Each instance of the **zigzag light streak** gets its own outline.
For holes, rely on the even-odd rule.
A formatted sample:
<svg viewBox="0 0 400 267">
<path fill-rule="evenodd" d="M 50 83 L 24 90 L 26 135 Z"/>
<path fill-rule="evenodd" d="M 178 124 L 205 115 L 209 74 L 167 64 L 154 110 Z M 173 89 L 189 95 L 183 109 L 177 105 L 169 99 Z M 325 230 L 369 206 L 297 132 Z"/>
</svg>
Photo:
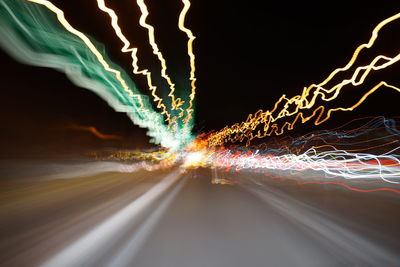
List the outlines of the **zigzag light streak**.
<svg viewBox="0 0 400 267">
<path fill-rule="evenodd" d="M 175 98 L 174 94 L 175 88 L 175 84 L 171 80 L 171 79 L 167 74 L 167 68 L 166 61 L 163 56 L 156 43 L 155 38 L 154 31 L 154 27 L 146 22 L 147 17 L 149 14 L 148 9 L 144 1 L 145 0 L 137 0 L 137 3 L 140 9 L 142 14 L 139 21 L 140 25 L 148 30 L 148 36 L 149 42 L 152 48 L 154 53 L 160 61 L 162 69 L 161 70 L 161 75 L 167 82 L 170 88 L 170 91 L 168 95 L 172 101 L 172 110 L 180 110 L 178 117 L 178 119 L 184 115 L 184 111 L 181 107 L 185 102 L 179 98 Z"/>
<path fill-rule="evenodd" d="M 350 79 L 346 79 L 329 89 L 322 88 L 337 74 L 350 69 L 354 64 L 359 54 L 363 49 L 372 47 L 376 40 L 379 32 L 384 26 L 400 17 L 400 13 L 383 21 L 376 26 L 368 43 L 360 45 L 354 52 L 352 57 L 345 67 L 336 69 L 320 84 L 313 84 L 303 90 L 302 95 L 297 95 L 289 99 L 284 95 L 276 102 L 274 108 L 270 111 L 265 111 L 260 110 L 254 114 L 250 114 L 246 121 L 224 128 L 218 132 L 210 135 L 208 141 L 209 145 L 216 146 L 229 142 L 233 142 L 247 140 L 247 146 L 255 138 L 262 138 L 274 134 L 278 135 L 283 134 L 285 128 L 292 130 L 296 122 L 300 119 L 302 123 L 307 121 L 316 116 L 315 124 L 317 125 L 329 119 L 333 111 L 348 111 L 352 110 L 358 106 L 372 93 L 382 86 L 385 86 L 400 91 L 396 86 L 389 85 L 383 81 L 371 89 L 354 105 L 348 108 L 341 107 L 329 109 L 326 114 L 325 118 L 322 118 L 326 108 L 322 105 L 315 108 L 311 115 L 306 117 L 299 111 L 313 108 L 319 94 L 324 102 L 329 102 L 338 97 L 342 88 L 347 85 L 359 86 L 363 83 L 370 72 L 383 69 L 399 61 L 400 59 L 400 53 L 393 58 L 381 55 L 377 56 L 368 65 L 357 67 Z M 297 115 L 291 123 L 286 122 L 279 128 L 275 122 L 279 119 Z M 253 133 L 259 125 L 263 126 L 262 131 L 258 130 L 256 134 Z M 289 109 L 291 105 L 295 105 L 295 110 L 290 113 Z M 284 106 L 280 111 L 278 108 L 282 103 Z M 384 60 L 386 62 L 379 65 L 377 63 Z M 328 98 L 329 94 L 334 94 Z"/>
<path fill-rule="evenodd" d="M 193 52 L 193 42 L 196 37 L 193 34 L 191 30 L 185 27 L 185 18 L 188 11 L 191 5 L 189 0 L 182 0 L 184 6 L 179 16 L 178 26 L 181 31 L 185 32 L 188 38 L 187 47 L 187 52 L 189 56 L 190 60 L 190 74 L 191 88 L 191 93 L 189 97 L 189 105 L 187 109 L 187 115 L 185 119 L 185 126 L 184 131 L 188 131 L 191 126 L 190 123 L 192 119 L 194 110 L 193 109 L 193 101 L 195 97 L 196 92 L 196 88 L 195 81 L 196 83 L 195 73 L 195 56 Z"/>
<path fill-rule="evenodd" d="M 153 97 L 153 101 L 157 103 L 157 108 L 162 108 L 162 114 L 166 116 L 166 120 L 170 125 L 175 120 L 171 116 L 162 100 L 156 93 L 157 87 L 153 85 L 151 74 L 151 72 L 146 69 L 142 70 L 139 70 L 137 53 L 138 49 L 133 47 L 131 48 L 131 44 L 123 34 L 121 29 L 118 24 L 118 18 L 115 12 L 111 9 L 106 6 L 104 0 L 97 0 L 98 5 L 99 9 L 108 14 L 111 19 L 111 24 L 118 38 L 122 41 L 124 45 L 121 50 L 122 52 L 131 54 L 132 60 L 133 74 L 140 74 L 145 76 L 147 80 L 147 83 Z"/>
</svg>

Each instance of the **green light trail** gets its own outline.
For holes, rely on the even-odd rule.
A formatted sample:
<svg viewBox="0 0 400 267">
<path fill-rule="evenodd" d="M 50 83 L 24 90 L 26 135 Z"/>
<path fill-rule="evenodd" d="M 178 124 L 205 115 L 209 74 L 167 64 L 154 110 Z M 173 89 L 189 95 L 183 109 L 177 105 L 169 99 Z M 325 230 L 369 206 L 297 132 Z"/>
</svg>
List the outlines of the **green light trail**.
<svg viewBox="0 0 400 267">
<path fill-rule="evenodd" d="M 179 121 L 178 129 L 175 133 L 165 125 L 163 115 L 155 111 L 151 104 L 148 96 L 140 93 L 132 80 L 121 67 L 111 61 L 107 56 L 103 45 L 84 35 L 98 53 L 97 55 L 90 49 L 84 39 L 78 35 L 73 34 L 61 25 L 55 14 L 44 6 L 22 0 L 2 0 L 0 4 L 0 35 L 0 46 L 17 60 L 23 63 L 32 65 L 52 68 L 64 72 L 72 82 L 81 87 L 91 90 L 107 102 L 116 111 L 126 113 L 133 123 L 148 130 L 147 134 L 151 137 L 151 142 L 173 150 L 181 148 L 194 139 L 189 131 L 182 131 L 183 121 Z M 105 60 L 102 63 L 98 58 Z"/>
</svg>

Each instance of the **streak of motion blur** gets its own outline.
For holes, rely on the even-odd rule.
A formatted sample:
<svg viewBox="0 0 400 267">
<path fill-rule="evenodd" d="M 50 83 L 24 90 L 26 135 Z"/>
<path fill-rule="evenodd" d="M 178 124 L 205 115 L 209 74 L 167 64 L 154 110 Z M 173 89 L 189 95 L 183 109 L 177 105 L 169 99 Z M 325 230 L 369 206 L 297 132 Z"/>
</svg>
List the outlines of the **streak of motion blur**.
<svg viewBox="0 0 400 267">
<path fill-rule="evenodd" d="M 75 85 L 90 90 L 102 99 L 115 111 L 125 113 L 133 124 L 146 129 L 146 134 L 154 146 L 150 149 L 120 149 L 115 146 L 125 141 L 122 135 L 104 132 L 89 124 L 72 123 L 62 126 L 63 130 L 108 144 L 104 147 L 48 158 L 0 160 L 0 234 L 0 266 L 200 266 L 400 266 L 400 215 L 400 117 L 373 116 L 350 119 L 339 127 L 328 127 L 323 130 L 313 129 L 304 134 L 295 132 L 298 122 L 319 125 L 327 121 L 339 111 L 353 111 L 381 90 L 390 90 L 394 94 L 400 93 L 399 85 L 380 77 L 384 70 L 392 68 L 400 59 L 398 52 L 375 51 L 365 56 L 363 52 L 373 48 L 385 28 L 400 22 L 400 13 L 388 17 L 375 26 L 368 41 L 358 46 L 344 66 L 335 69 L 321 82 L 310 85 L 294 96 L 282 95 L 268 111 L 261 110 L 249 115 L 245 121 L 211 132 L 195 130 L 196 72 L 194 34 L 185 21 L 192 3 L 188 0 L 176 1 L 179 7 L 174 28 L 184 39 L 186 67 L 186 84 L 176 79 L 174 64 L 168 64 L 160 33 L 162 29 L 151 17 L 151 8 L 145 0 L 130 1 L 138 9 L 139 19 L 135 21 L 146 34 L 145 40 L 132 38 L 111 1 L 93 0 L 93 11 L 104 15 L 124 57 L 128 54 L 129 72 L 108 53 L 108 44 L 100 43 L 73 23 L 55 0 L 1 0 L 0 5 L 0 46 L 11 56 L 22 63 L 55 69 L 66 74 Z M 354 104 L 343 104 L 344 92 L 350 88 L 361 95 Z M 371 87 L 364 88 L 371 75 L 380 80 Z M 151 51 L 151 58 L 145 56 L 142 41 Z"/>
</svg>

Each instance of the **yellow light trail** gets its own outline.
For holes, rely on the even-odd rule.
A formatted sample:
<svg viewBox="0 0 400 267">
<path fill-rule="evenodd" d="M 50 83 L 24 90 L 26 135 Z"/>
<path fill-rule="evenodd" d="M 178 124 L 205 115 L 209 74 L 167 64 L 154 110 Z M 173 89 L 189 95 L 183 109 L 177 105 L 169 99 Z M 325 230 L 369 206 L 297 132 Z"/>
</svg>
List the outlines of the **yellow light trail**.
<svg viewBox="0 0 400 267">
<path fill-rule="evenodd" d="M 345 67 L 341 68 L 338 68 L 331 73 L 323 82 L 317 85 L 313 85 L 319 87 L 324 85 L 330 81 L 337 73 L 348 70 L 355 62 L 358 56 L 361 51 L 362 50 L 366 48 L 371 48 L 378 37 L 378 34 L 381 29 L 386 25 L 391 22 L 398 19 L 400 17 L 400 13 L 397 14 L 392 16 L 386 19 L 381 22 L 373 29 L 371 37 L 369 41 L 365 44 L 359 45 L 353 54 L 352 57 Z"/>
<path fill-rule="evenodd" d="M 131 90 L 123 79 L 120 72 L 110 67 L 102 55 L 86 35 L 72 27 L 66 19 L 65 20 L 64 12 L 53 4 L 53 3 L 47 0 L 25 0 L 27 1 L 42 5 L 51 11 L 56 14 L 58 20 L 64 28 L 68 31 L 81 39 L 90 50 L 94 54 L 105 70 L 115 74 L 114 75 L 120 83 L 124 91 L 126 91 L 129 95 L 129 96 L 137 98 L 139 102 L 141 107 L 143 107 L 143 104 L 141 96 L 137 94 L 134 94 L 132 90 Z"/>
<path fill-rule="evenodd" d="M 285 128 L 292 130 L 296 122 L 301 118 L 302 124 L 317 115 L 314 125 L 320 124 L 329 119 L 333 111 L 350 111 L 359 106 L 371 94 L 381 87 L 386 86 L 400 92 L 399 88 L 389 85 L 385 82 L 381 82 L 371 89 L 354 105 L 348 108 L 339 107 L 328 110 L 325 118 L 321 119 L 326 109 L 322 105 L 314 109 L 313 113 L 309 117 L 304 117 L 300 109 L 310 109 L 315 105 L 317 97 L 320 95 L 322 100 L 327 102 L 337 98 L 342 88 L 347 85 L 359 86 L 363 83 L 372 70 L 377 71 L 385 68 L 399 61 L 400 59 L 400 53 L 392 58 L 381 55 L 374 58 L 370 64 L 356 68 L 350 79 L 346 79 L 329 89 L 326 89 L 322 87 L 335 77 L 336 74 L 350 69 L 354 64 L 361 51 L 365 48 L 371 48 L 377 39 L 379 31 L 386 25 L 391 22 L 400 18 L 400 13 L 386 19 L 377 25 L 372 32 L 372 35 L 368 42 L 357 47 L 350 60 L 344 67 L 335 69 L 324 81 L 319 84 L 313 84 L 308 87 L 304 88 L 301 95 L 297 95 L 289 99 L 284 95 L 275 103 L 274 108 L 270 111 L 259 110 L 254 115 L 250 114 L 244 122 L 235 124 L 229 127 L 224 128 L 218 132 L 209 136 L 208 141 L 211 146 L 221 145 L 227 142 L 233 142 L 247 140 L 247 145 L 255 138 L 262 138 L 274 134 L 279 135 L 284 133 Z M 295 115 L 297 114 L 292 123 L 285 122 L 280 129 L 276 123 L 278 119 Z M 255 135 L 253 131 L 260 125 L 264 125 L 262 133 L 259 129 Z M 295 105 L 295 110 L 291 112 L 288 110 L 291 105 Z M 283 103 L 283 108 L 279 110 L 278 106 Z M 379 65 L 376 64 L 381 61 L 385 61 Z M 333 94 L 329 98 L 327 94 Z M 311 95 L 311 99 L 307 98 Z"/>
<path fill-rule="evenodd" d="M 362 98 L 356 103 L 352 106 L 347 108 L 342 108 L 342 107 L 331 109 L 328 111 L 326 116 L 325 119 L 318 121 L 318 124 L 320 124 L 327 120 L 328 120 L 331 115 L 332 112 L 337 111 L 351 111 L 353 110 L 363 103 L 367 98 L 370 95 L 376 91 L 381 87 L 384 86 L 395 90 L 398 92 L 400 92 L 400 88 L 390 85 L 383 81 L 382 81 L 379 83 L 362 96 Z"/>
<path fill-rule="evenodd" d="M 127 38 L 123 34 L 121 29 L 118 24 L 118 18 L 115 12 L 111 9 L 106 6 L 104 0 L 97 0 L 97 2 L 99 9 L 108 14 L 111 19 L 111 24 L 118 38 L 122 41 L 124 45 L 121 50 L 124 53 L 130 53 L 132 58 L 132 65 L 134 74 L 140 74 L 146 76 L 148 86 L 150 90 L 153 97 L 153 101 L 157 103 L 157 108 L 161 108 L 162 110 L 161 114 L 165 115 L 167 117 L 166 120 L 170 126 L 174 121 L 171 117 L 161 97 L 157 96 L 156 91 L 157 87 L 153 85 L 151 74 L 151 72 L 146 69 L 142 70 L 139 70 L 137 53 L 138 49 L 134 47 L 131 47 L 131 45 Z"/>
<path fill-rule="evenodd" d="M 174 93 L 175 89 L 175 85 L 167 74 L 167 68 L 166 61 L 163 56 L 156 43 L 155 38 L 154 31 L 154 27 L 146 22 L 146 20 L 149 14 L 148 9 L 144 1 L 145 0 L 137 0 L 137 4 L 141 11 L 141 16 L 139 20 L 139 24 L 143 27 L 147 29 L 149 42 L 153 50 L 153 54 L 157 55 L 162 67 L 161 71 L 161 75 L 167 82 L 170 88 L 170 91 L 168 95 L 171 99 L 172 103 L 172 109 L 181 111 L 177 118 L 182 118 L 184 112 L 181 107 L 184 103 L 181 98 L 175 98 Z"/>
<path fill-rule="evenodd" d="M 189 0 L 182 0 L 182 1 L 184 5 L 182 10 L 179 16 L 178 25 L 179 29 L 184 32 L 185 32 L 188 38 L 187 47 L 187 52 L 189 56 L 190 60 L 190 72 L 191 90 L 189 105 L 187 109 L 187 116 L 185 119 L 185 125 L 188 125 L 192 117 L 193 109 L 193 101 L 195 97 L 196 90 L 196 86 L 195 84 L 196 80 L 195 75 L 195 56 L 193 52 L 193 42 L 195 38 L 191 30 L 185 27 L 185 18 L 188 11 L 191 5 Z M 187 131 L 189 129 L 183 128 Z"/>
</svg>

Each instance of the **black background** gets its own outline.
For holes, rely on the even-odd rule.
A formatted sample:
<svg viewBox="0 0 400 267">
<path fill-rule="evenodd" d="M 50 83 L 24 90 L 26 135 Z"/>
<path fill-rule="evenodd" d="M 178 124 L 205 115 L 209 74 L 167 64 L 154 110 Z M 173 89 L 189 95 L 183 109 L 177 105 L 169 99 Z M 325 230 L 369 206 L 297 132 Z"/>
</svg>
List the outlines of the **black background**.
<svg viewBox="0 0 400 267">
<path fill-rule="evenodd" d="M 216 130 L 227 125 L 244 120 L 249 113 L 253 113 L 260 109 L 270 109 L 281 95 L 293 96 L 300 93 L 304 86 L 320 82 L 334 69 L 346 65 L 357 45 L 367 42 L 374 27 L 382 20 L 400 11 L 400 4 L 389 1 L 367 1 L 342 4 L 324 1 L 319 4 L 301 1 L 294 4 L 287 1 L 233 1 L 193 0 L 185 22 L 197 38 L 194 43 L 197 73 L 196 120 L 195 133 Z M 53 70 L 22 65 L 1 51 L 2 98 L 1 113 L 1 130 L 3 151 L 41 151 L 59 148 L 66 145 L 70 148 L 108 146 L 124 148 L 142 148 L 150 146 L 144 130 L 133 125 L 124 113 L 116 113 L 101 99 L 91 92 L 73 85 L 63 74 Z M 182 6 L 180 1 L 147 1 L 150 13 L 147 21 L 155 27 L 157 42 L 167 61 L 170 75 L 179 87 L 189 88 L 189 59 L 186 53 L 186 35 L 177 29 L 177 19 Z M 114 35 L 107 15 L 98 10 L 95 0 L 87 1 L 52 1 L 65 11 L 66 17 L 74 27 L 105 44 L 111 59 L 121 65 L 129 73 L 131 69 L 129 56 L 120 52 L 122 44 Z M 154 74 L 159 73 L 159 66 L 148 45 L 146 31 L 138 25 L 140 13 L 134 0 L 106 1 L 106 4 L 116 10 L 124 33 L 133 44 L 138 47 L 141 67 L 150 69 Z M 317 129 L 336 127 L 352 119 L 367 116 L 398 116 L 399 94 L 387 89 L 382 89 L 367 100 L 360 108 L 350 113 L 336 113 L 332 119 L 317 128 L 310 123 L 296 128 L 291 134 L 298 134 Z M 383 30 L 376 47 L 359 57 L 361 63 L 381 53 L 392 56 L 399 52 L 400 42 L 400 22 L 395 22 Z M 364 85 L 356 88 L 348 87 L 341 95 L 338 103 L 349 106 L 378 81 L 385 80 L 396 86 L 400 85 L 397 65 L 373 75 Z M 124 136 L 121 141 L 106 142 L 64 128 L 71 124 L 94 126 L 102 132 Z M 132 76 L 142 91 L 146 92 L 145 82 L 142 77 Z"/>
</svg>

